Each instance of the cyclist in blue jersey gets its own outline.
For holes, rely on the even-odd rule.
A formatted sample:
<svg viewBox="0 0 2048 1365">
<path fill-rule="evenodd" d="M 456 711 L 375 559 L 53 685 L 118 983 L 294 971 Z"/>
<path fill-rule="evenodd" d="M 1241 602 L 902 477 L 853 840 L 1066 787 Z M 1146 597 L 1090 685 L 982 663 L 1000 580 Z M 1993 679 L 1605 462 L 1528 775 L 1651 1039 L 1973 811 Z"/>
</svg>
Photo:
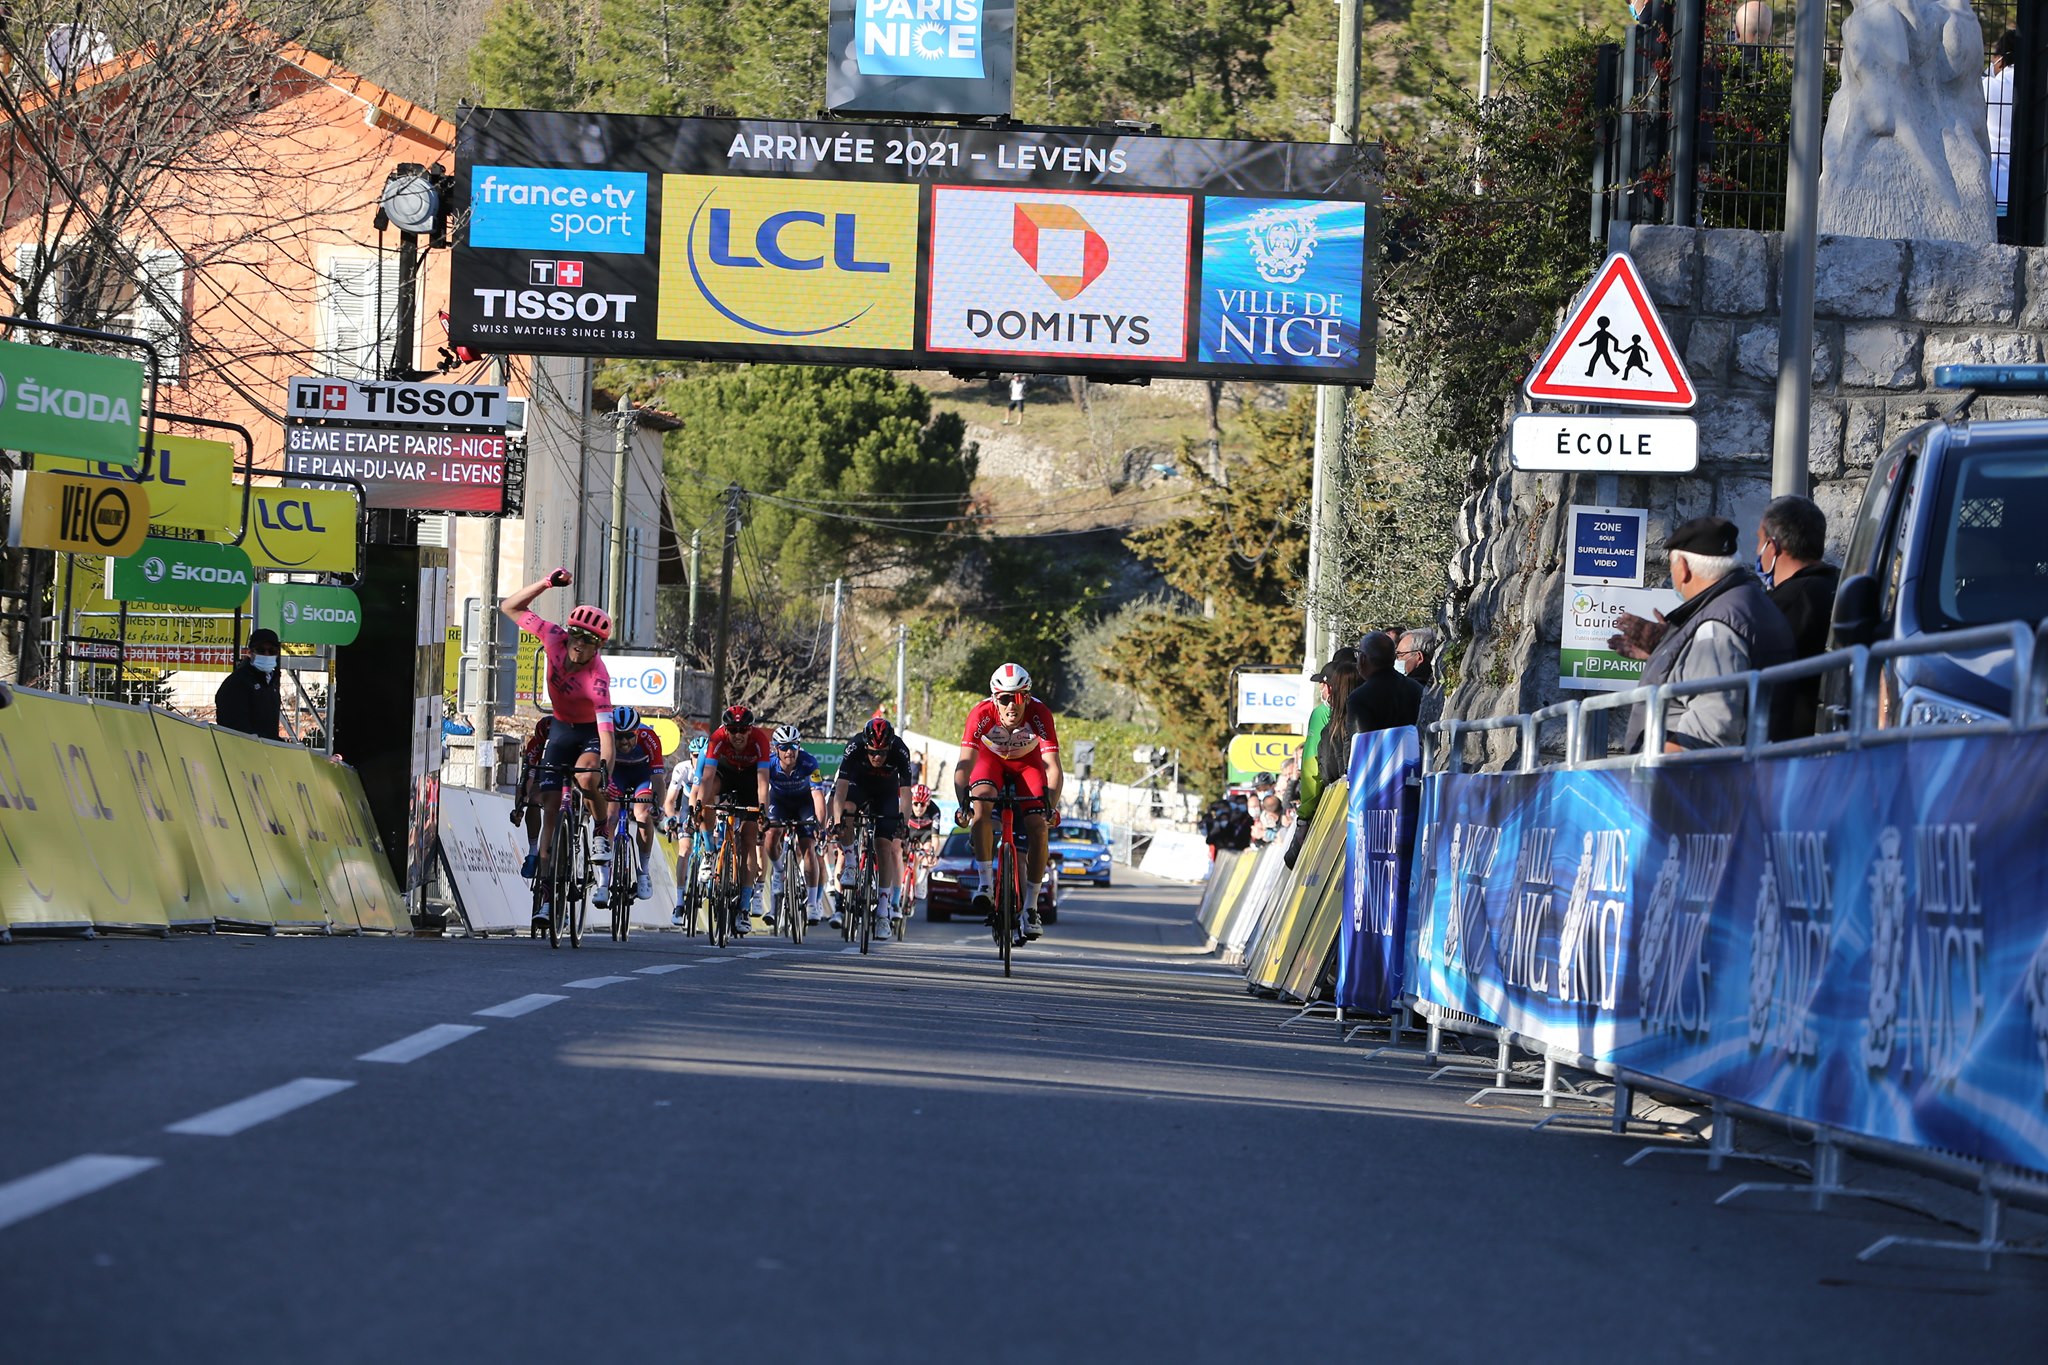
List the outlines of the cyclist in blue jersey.
<svg viewBox="0 0 2048 1365">
<path fill-rule="evenodd" d="M 682 807 L 697 786 L 708 745 L 708 736 L 699 731 L 691 736 L 686 757 L 677 763 L 668 781 L 663 810 L 666 831 L 676 844 L 675 903 L 672 913 L 672 925 L 682 925 L 689 863 L 697 830 L 694 806 L 688 811 L 686 820 Z"/>
<path fill-rule="evenodd" d="M 775 729 L 769 768 L 769 821 L 797 823 L 809 886 L 806 919 L 813 925 L 823 920 L 824 868 L 817 841 L 817 830 L 824 820 L 826 807 L 825 794 L 812 783 L 819 770 L 819 760 L 801 747 L 801 734 L 797 726 L 786 724 Z M 786 831 L 772 826 L 766 833 L 764 855 L 767 867 L 774 868 Z"/>
<path fill-rule="evenodd" d="M 593 812 L 599 829 L 610 835 L 614 803 L 627 803 L 639 850 L 637 880 L 632 894 L 636 900 L 653 896 L 649 867 L 654 831 L 654 809 L 663 772 L 663 747 L 657 732 L 643 724 L 637 709 L 622 704 L 611 711 L 615 760 L 603 794 L 593 798 Z M 598 885 L 591 900 L 601 908 L 610 904 L 612 863 L 599 865 Z"/>
</svg>

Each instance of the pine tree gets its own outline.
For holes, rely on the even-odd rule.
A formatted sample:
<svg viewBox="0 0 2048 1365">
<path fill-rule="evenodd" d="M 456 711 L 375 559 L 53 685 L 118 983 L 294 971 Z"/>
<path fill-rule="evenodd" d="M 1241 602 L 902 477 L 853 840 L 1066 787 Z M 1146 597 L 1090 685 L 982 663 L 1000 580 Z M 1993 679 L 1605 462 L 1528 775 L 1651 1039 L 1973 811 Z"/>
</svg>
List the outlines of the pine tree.
<svg viewBox="0 0 2048 1365">
<path fill-rule="evenodd" d="M 582 107 L 589 92 L 579 73 L 585 38 L 590 29 L 581 5 L 572 0 L 536 4 L 535 0 L 504 0 L 490 16 L 469 64 L 481 102 L 487 105 L 540 109 L 573 109 Z"/>
</svg>

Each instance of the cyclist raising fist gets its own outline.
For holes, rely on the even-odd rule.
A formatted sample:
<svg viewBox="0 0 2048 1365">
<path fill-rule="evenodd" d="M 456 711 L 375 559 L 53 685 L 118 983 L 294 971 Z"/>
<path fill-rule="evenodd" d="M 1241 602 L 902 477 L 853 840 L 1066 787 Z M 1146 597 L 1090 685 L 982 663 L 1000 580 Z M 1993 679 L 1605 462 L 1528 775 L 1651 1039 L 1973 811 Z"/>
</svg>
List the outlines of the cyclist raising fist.
<svg viewBox="0 0 2048 1365">
<path fill-rule="evenodd" d="M 555 718 L 542 754 L 540 780 L 542 827 L 539 851 L 542 864 L 549 858 L 560 819 L 560 801 L 547 799 L 561 790 L 565 773 L 574 768 L 578 784 L 593 802 L 600 798 L 615 758 L 608 669 L 597 653 L 613 629 L 609 616 L 596 606 L 580 605 L 570 610 L 565 627 L 545 620 L 530 609 L 536 599 L 551 588 L 569 586 L 574 580 L 568 569 L 561 568 L 503 599 L 499 609 L 523 631 L 539 638 L 548 663 L 548 686 Z M 593 840 L 592 862 L 609 863 L 611 856 L 610 841 L 603 830 Z M 535 922 L 544 924 L 550 907 L 543 906 Z"/>
</svg>

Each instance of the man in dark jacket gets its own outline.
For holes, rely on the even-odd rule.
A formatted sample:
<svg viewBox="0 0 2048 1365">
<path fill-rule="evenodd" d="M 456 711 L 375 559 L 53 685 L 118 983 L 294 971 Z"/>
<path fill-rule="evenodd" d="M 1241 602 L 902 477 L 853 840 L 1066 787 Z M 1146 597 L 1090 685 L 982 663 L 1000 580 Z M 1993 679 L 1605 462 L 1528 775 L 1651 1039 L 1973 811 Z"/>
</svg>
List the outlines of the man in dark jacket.
<svg viewBox="0 0 2048 1365">
<path fill-rule="evenodd" d="M 1424 690 L 1420 683 L 1396 670 L 1397 647 L 1391 634 L 1376 632 L 1363 637 L 1359 646 L 1359 667 L 1363 680 L 1346 699 L 1347 751 L 1339 756 L 1343 766 L 1338 771 L 1348 771 L 1348 739 L 1361 733 L 1417 724 Z"/>
<path fill-rule="evenodd" d="M 1793 637 L 1783 613 L 1770 601 L 1756 576 L 1736 562 L 1737 530 L 1726 518 L 1707 516 L 1683 522 L 1666 540 L 1673 586 L 1684 600 L 1662 623 L 1664 630 L 1647 662 L 1641 684 L 1688 682 L 1773 666 L 1793 659 Z M 1747 724 L 1747 694 L 1739 690 L 1673 697 L 1665 703 L 1665 752 L 1743 744 Z M 1647 722 L 1646 708 L 1638 706 L 1632 719 L 1627 746 L 1632 751 L 1639 745 Z M 1610 645 L 1625 652 L 1626 629 Z"/>
<path fill-rule="evenodd" d="M 231 672 L 216 691 L 216 723 L 222 727 L 268 739 L 278 739 L 281 707 L 279 664 L 280 641 L 277 635 L 266 627 L 251 632 L 249 643 L 251 657 Z"/>
<path fill-rule="evenodd" d="M 1789 495 L 1774 499 L 1765 508 L 1758 527 L 1756 563 L 1772 601 L 1783 614 L 1793 634 L 1794 660 L 1816 656 L 1826 649 L 1841 570 L 1825 561 L 1826 516 L 1816 504 L 1804 497 Z M 1814 677 L 1786 685 L 1788 696 L 1774 707 L 1773 738 L 1807 737 L 1816 732 L 1820 678 Z M 1782 731 L 1776 722 L 1783 715 Z"/>
</svg>

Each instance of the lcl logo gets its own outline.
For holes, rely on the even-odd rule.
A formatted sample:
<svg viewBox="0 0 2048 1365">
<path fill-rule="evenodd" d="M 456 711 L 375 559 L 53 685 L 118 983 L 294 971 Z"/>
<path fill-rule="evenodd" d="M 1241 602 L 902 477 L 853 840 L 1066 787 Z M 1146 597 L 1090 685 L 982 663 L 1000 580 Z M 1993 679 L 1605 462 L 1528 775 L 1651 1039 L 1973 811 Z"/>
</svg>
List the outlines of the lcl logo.
<svg viewBox="0 0 2048 1365">
<path fill-rule="evenodd" d="M 312 504 L 302 500 L 271 501 L 266 499 L 258 502 L 259 520 L 262 527 L 272 530 L 321 533 L 328 529 L 316 522 Z"/>
</svg>

